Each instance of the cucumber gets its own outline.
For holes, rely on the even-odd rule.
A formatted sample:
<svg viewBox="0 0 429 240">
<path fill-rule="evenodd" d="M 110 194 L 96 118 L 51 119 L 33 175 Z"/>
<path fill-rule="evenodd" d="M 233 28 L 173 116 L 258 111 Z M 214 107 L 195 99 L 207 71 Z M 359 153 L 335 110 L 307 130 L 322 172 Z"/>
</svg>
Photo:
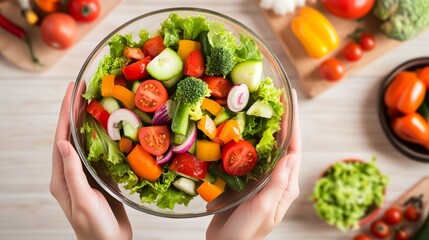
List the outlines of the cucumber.
<svg viewBox="0 0 429 240">
<path fill-rule="evenodd" d="M 209 169 L 209 173 L 220 178 L 225 181 L 228 186 L 234 191 L 236 192 L 240 192 L 244 190 L 245 186 L 245 184 L 243 180 L 239 177 L 230 175 L 219 169 L 219 165 L 217 164 L 211 163 Z"/>
<path fill-rule="evenodd" d="M 271 118 L 273 114 L 273 110 L 271 106 L 268 104 L 261 102 L 263 101 L 258 100 L 256 101 L 255 101 L 247 111 L 246 114 L 249 115 L 266 118 Z"/>
<path fill-rule="evenodd" d="M 101 99 L 99 103 L 109 114 L 111 114 L 116 110 L 120 108 L 120 104 L 119 104 L 118 100 L 112 97 L 105 97 Z"/>
<path fill-rule="evenodd" d="M 183 73 L 181 72 L 176 76 L 175 76 L 172 78 L 168 80 L 160 82 L 168 89 L 170 89 L 178 83 L 183 77 Z"/>
<path fill-rule="evenodd" d="M 415 240 L 428 240 L 429 236 L 429 213 L 425 221 L 417 233 L 414 238 L 411 239 Z"/>
<path fill-rule="evenodd" d="M 129 138 L 130 139 L 135 142 L 138 142 L 138 132 L 139 128 L 135 128 L 129 123 L 125 121 L 122 121 L 122 125 L 124 134 L 124 136 Z"/>
<path fill-rule="evenodd" d="M 204 178 L 203 181 L 210 182 L 208 183 L 214 184 L 216 181 L 216 179 L 213 175 L 208 172 Z"/>
<path fill-rule="evenodd" d="M 186 139 L 187 136 L 185 135 L 177 134 L 173 134 L 172 140 L 171 138 L 172 143 L 179 145 L 183 143 Z"/>
<path fill-rule="evenodd" d="M 263 70 L 263 65 L 262 61 L 258 61 L 251 60 L 243 62 L 242 62 L 235 65 L 230 74 L 231 79 L 234 84 L 246 84 L 248 88 L 250 93 L 254 92 L 258 89 L 261 82 Z"/>
<path fill-rule="evenodd" d="M 246 123 L 246 119 L 245 112 L 238 112 L 234 117 L 233 119 L 237 120 L 238 124 L 239 122 L 240 129 L 240 133 L 243 133 Z"/>
<path fill-rule="evenodd" d="M 195 196 L 197 195 L 196 188 L 195 190 L 196 186 L 195 181 L 189 179 L 184 177 L 180 177 L 180 178 L 176 180 L 172 183 L 174 187 L 188 194 L 188 195 Z"/>
<path fill-rule="evenodd" d="M 144 112 L 137 108 L 134 108 L 133 111 L 138 116 L 142 122 L 143 123 L 148 125 L 152 125 L 152 117 L 148 114 Z"/>
<path fill-rule="evenodd" d="M 138 88 L 141 83 L 141 81 L 136 81 L 134 82 L 133 83 L 132 87 L 132 91 L 135 95 L 136 93 Z"/>
<path fill-rule="evenodd" d="M 188 152 L 193 155 L 197 154 L 196 153 L 196 142 L 195 140 L 191 147 L 187 152 Z"/>
<path fill-rule="evenodd" d="M 230 119 L 230 114 L 225 110 L 226 109 L 222 107 L 220 112 L 217 115 L 213 121 L 215 124 L 217 126 L 229 119 Z"/>
<path fill-rule="evenodd" d="M 179 55 L 173 50 L 169 48 L 166 48 L 148 64 L 146 69 L 151 76 L 158 80 L 163 81 L 171 80 L 171 79 L 179 74 L 183 71 L 183 63 Z"/>
</svg>

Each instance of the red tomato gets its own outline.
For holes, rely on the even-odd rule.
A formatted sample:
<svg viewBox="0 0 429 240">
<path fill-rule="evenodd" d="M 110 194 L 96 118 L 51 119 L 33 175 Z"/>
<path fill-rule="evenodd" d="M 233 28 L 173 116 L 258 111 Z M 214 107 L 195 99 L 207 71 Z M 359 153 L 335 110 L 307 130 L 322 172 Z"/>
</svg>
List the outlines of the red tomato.
<svg viewBox="0 0 429 240">
<path fill-rule="evenodd" d="M 358 44 L 354 42 L 349 42 L 351 43 L 347 44 L 343 50 L 343 56 L 349 61 L 355 61 L 359 60 L 362 56 L 363 52 L 362 53 L 362 48 Z"/>
<path fill-rule="evenodd" d="M 168 95 L 167 91 L 163 85 L 159 81 L 155 80 L 146 80 L 141 83 L 138 88 L 135 95 L 135 106 L 144 112 L 150 112 L 150 113 L 154 112 L 163 105 L 165 104 L 168 99 Z"/>
<path fill-rule="evenodd" d="M 224 107 L 227 106 L 227 98 L 215 98 L 214 100 L 219 104 Z"/>
<path fill-rule="evenodd" d="M 411 205 L 405 209 L 404 215 L 405 219 L 411 222 L 415 222 L 420 219 L 421 213 L 415 206 Z"/>
<path fill-rule="evenodd" d="M 385 222 L 391 225 L 395 225 L 399 224 L 402 220 L 402 213 L 400 209 L 397 207 L 393 206 L 389 208 L 388 209 L 384 214 L 384 218 Z"/>
<path fill-rule="evenodd" d="M 201 51 L 197 50 L 190 52 L 184 63 L 184 75 L 200 78 L 204 75 L 205 71 L 205 68 L 204 57 Z"/>
<path fill-rule="evenodd" d="M 164 154 L 167 150 L 170 144 L 170 137 L 169 130 L 167 126 L 149 126 L 147 127 L 143 127 L 139 129 L 138 134 L 139 141 L 144 150 L 150 153 L 150 154 L 158 156 Z"/>
<path fill-rule="evenodd" d="M 100 13 L 100 4 L 98 0 L 70 0 L 67 7 L 69 12 L 72 17 L 78 21 L 86 23 L 92 22 L 97 19 Z"/>
<path fill-rule="evenodd" d="M 217 98 L 227 98 L 229 92 L 233 86 L 233 85 L 231 81 L 222 77 L 212 76 L 204 76 L 202 80 L 206 82 L 208 86 L 211 91 L 211 96 Z"/>
<path fill-rule="evenodd" d="M 356 235 L 353 239 L 354 240 L 371 240 L 371 237 L 367 236 L 369 235 L 363 234 L 358 234 L 360 235 Z"/>
<path fill-rule="evenodd" d="M 409 234 L 406 230 L 402 229 L 398 230 L 395 236 L 395 239 L 398 240 L 409 240 L 410 238 Z"/>
<path fill-rule="evenodd" d="M 357 19 L 362 17 L 369 13 L 373 6 L 376 0 L 321 0 L 321 2 L 326 9 L 331 13 L 339 17 L 349 19 Z"/>
<path fill-rule="evenodd" d="M 255 149 L 252 144 L 245 140 L 240 140 L 237 142 L 231 141 L 224 145 L 222 149 L 222 158 L 223 166 L 226 172 L 231 175 L 236 176 L 242 176 L 247 174 L 253 169 L 256 164 L 258 157 Z"/>
<path fill-rule="evenodd" d="M 172 170 L 181 174 L 183 174 L 189 177 L 200 179 L 204 179 L 208 171 L 208 168 L 210 163 L 205 161 L 201 161 L 199 160 L 193 155 L 186 152 L 187 153 L 180 154 L 176 154 L 173 159 L 169 167 Z"/>
<path fill-rule="evenodd" d="M 376 41 L 373 35 L 368 33 L 365 33 L 360 36 L 359 41 L 361 48 L 366 51 L 372 50 L 376 45 Z"/>
<path fill-rule="evenodd" d="M 126 80 L 125 80 L 123 75 L 118 75 L 120 76 L 116 76 L 114 80 L 114 85 L 119 85 L 124 87 L 128 87 L 127 86 Z"/>
<path fill-rule="evenodd" d="M 372 233 L 375 237 L 384 239 L 385 238 L 390 235 L 390 229 L 389 227 L 384 221 L 380 220 L 376 220 L 371 224 L 370 229 Z"/>
<path fill-rule="evenodd" d="M 152 38 L 145 42 L 142 47 L 143 52 L 146 56 L 150 56 L 152 58 L 156 57 L 159 53 L 160 53 L 166 48 L 163 43 L 164 40 L 163 39 L 161 36 L 157 36 L 157 37 Z"/>
<path fill-rule="evenodd" d="M 151 61 L 151 57 L 145 57 L 143 59 L 126 66 L 124 66 L 122 70 L 123 74 L 128 81 L 133 81 L 140 80 L 149 76 L 149 75 L 146 69 L 147 64 Z"/>
<path fill-rule="evenodd" d="M 88 113 L 94 117 L 105 129 L 107 129 L 108 117 L 109 119 L 110 115 L 94 98 L 85 109 Z"/>
<path fill-rule="evenodd" d="M 52 13 L 45 17 L 42 22 L 40 28 L 42 40 L 49 46 L 58 49 L 66 49 L 72 46 L 75 41 L 77 34 L 77 24 L 75 20 L 69 15 L 64 13 Z"/>
<path fill-rule="evenodd" d="M 321 75 L 325 80 L 330 81 L 337 81 L 341 79 L 344 75 L 345 73 L 345 69 L 341 62 L 337 59 L 335 58 L 331 58 L 326 60 L 325 60 L 320 66 L 319 70 Z"/>
</svg>

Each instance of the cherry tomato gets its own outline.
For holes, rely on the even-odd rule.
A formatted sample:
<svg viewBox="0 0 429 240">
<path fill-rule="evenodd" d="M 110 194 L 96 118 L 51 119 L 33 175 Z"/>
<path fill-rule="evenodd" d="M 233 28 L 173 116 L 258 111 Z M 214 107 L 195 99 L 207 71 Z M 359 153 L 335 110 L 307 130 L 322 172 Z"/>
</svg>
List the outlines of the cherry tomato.
<svg viewBox="0 0 429 240">
<path fill-rule="evenodd" d="M 402 214 L 401 210 L 397 207 L 393 206 L 389 208 L 388 208 L 386 212 L 384 214 L 384 218 L 385 222 L 391 225 L 395 225 L 399 224 L 402 220 L 403 215 Z"/>
<path fill-rule="evenodd" d="M 397 231 L 395 235 L 395 239 L 398 240 L 409 240 L 410 238 L 408 231 L 404 230 L 405 229 L 401 229 Z"/>
<path fill-rule="evenodd" d="M 150 126 L 146 127 L 139 128 L 138 134 L 138 138 L 140 143 L 144 150 L 150 153 L 150 154 L 158 156 L 164 154 L 167 150 L 170 144 L 170 135 L 169 130 L 167 126 Z"/>
<path fill-rule="evenodd" d="M 224 145 L 222 149 L 222 158 L 223 166 L 226 172 L 231 175 L 236 176 L 242 176 L 247 174 L 253 169 L 256 164 L 258 157 L 255 148 L 248 141 L 244 140 L 240 140 L 237 142 L 231 141 Z"/>
<path fill-rule="evenodd" d="M 190 52 L 184 63 L 184 68 L 183 73 L 188 76 L 197 77 L 195 78 L 200 78 L 204 75 L 205 71 L 205 68 L 204 57 L 201 51 L 197 50 Z"/>
<path fill-rule="evenodd" d="M 233 86 L 233 85 L 231 81 L 222 77 L 212 76 L 204 76 L 202 80 L 206 82 L 208 86 L 211 91 L 211 97 L 218 98 L 227 98 L 229 92 Z"/>
<path fill-rule="evenodd" d="M 150 113 L 154 112 L 163 105 L 165 104 L 168 99 L 168 95 L 167 91 L 163 85 L 159 81 L 151 79 L 153 80 L 147 80 L 142 82 L 139 86 L 136 92 L 135 97 L 135 106 L 144 112 L 150 112 Z"/>
<path fill-rule="evenodd" d="M 385 238 L 390 235 L 390 229 L 388 225 L 382 220 L 377 220 L 373 222 L 370 227 L 371 232 L 375 237 L 384 239 Z"/>
<path fill-rule="evenodd" d="M 351 43 L 347 44 L 343 50 L 343 54 L 345 58 L 349 61 L 355 61 L 359 60 L 362 56 L 363 53 L 361 48 L 360 45 L 354 42 L 349 42 Z"/>
<path fill-rule="evenodd" d="M 319 70 L 321 75 L 325 80 L 330 81 L 337 81 L 341 79 L 343 77 L 345 73 L 345 69 L 343 65 L 338 59 L 334 58 L 330 58 L 330 59 L 325 60 L 320 66 Z"/>
<path fill-rule="evenodd" d="M 326 9 L 333 14 L 339 17 L 350 19 L 357 19 L 362 17 L 369 13 L 373 6 L 376 0 L 321 0 L 321 2 Z"/>
<path fill-rule="evenodd" d="M 205 161 L 198 160 L 195 156 L 186 152 L 187 153 L 180 154 L 176 154 L 173 159 L 169 167 L 170 169 L 174 171 L 185 175 L 189 177 L 200 179 L 203 179 L 206 175 L 208 171 L 208 168 L 210 163 Z"/>
<path fill-rule="evenodd" d="M 405 219 L 411 222 L 415 222 L 420 219 L 421 214 L 420 210 L 418 210 L 415 206 L 411 205 L 410 205 L 405 209 L 404 214 Z"/>
<path fill-rule="evenodd" d="M 371 237 L 365 234 L 358 234 L 360 235 L 356 235 L 353 239 L 354 240 L 371 240 Z"/>
<path fill-rule="evenodd" d="M 161 36 L 157 36 L 157 37 L 152 38 L 145 42 L 142 47 L 143 52 L 146 56 L 150 56 L 152 58 L 156 57 L 159 53 L 160 53 L 166 48 L 164 44 L 163 43 L 164 40 L 163 39 Z"/>
<path fill-rule="evenodd" d="M 146 67 L 151 60 L 151 59 L 152 58 L 148 57 L 143 58 L 143 59 L 123 67 L 122 70 L 123 74 L 128 81 L 134 81 L 143 79 L 149 76 L 148 71 L 147 73 Z"/>
<path fill-rule="evenodd" d="M 73 18 L 80 22 L 88 23 L 92 22 L 97 19 L 100 13 L 100 4 L 98 0 L 70 0 L 67 7 L 70 14 Z"/>
<path fill-rule="evenodd" d="M 360 45 L 363 50 L 368 51 L 372 50 L 376 45 L 376 41 L 373 35 L 368 33 L 365 33 L 360 36 L 359 41 Z"/>
<path fill-rule="evenodd" d="M 52 13 L 45 17 L 42 22 L 40 28 L 42 40 L 49 46 L 58 49 L 66 49 L 72 46 L 76 39 L 77 33 L 77 24 L 75 20 L 69 15 L 64 13 Z"/>
</svg>

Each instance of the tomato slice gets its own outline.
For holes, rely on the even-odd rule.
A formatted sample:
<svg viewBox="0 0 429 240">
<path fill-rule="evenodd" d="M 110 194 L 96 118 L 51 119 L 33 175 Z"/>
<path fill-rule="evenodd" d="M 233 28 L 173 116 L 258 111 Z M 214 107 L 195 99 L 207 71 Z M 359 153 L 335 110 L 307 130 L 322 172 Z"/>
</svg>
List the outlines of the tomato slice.
<svg viewBox="0 0 429 240">
<path fill-rule="evenodd" d="M 126 66 L 122 69 L 123 74 L 128 81 L 134 81 L 143 79 L 149 76 L 148 71 L 147 73 L 146 67 L 151 60 L 151 59 L 152 58 L 148 57 L 143 58 L 143 59 Z"/>
<path fill-rule="evenodd" d="M 143 52 L 146 56 L 150 56 L 152 58 L 156 57 L 159 53 L 160 53 L 166 48 L 163 43 L 164 40 L 163 39 L 161 36 L 157 36 L 157 37 L 152 38 L 145 42 L 142 47 Z"/>
<path fill-rule="evenodd" d="M 222 160 L 223 166 L 226 172 L 231 175 L 236 176 L 242 176 L 248 174 L 255 166 L 258 159 L 256 151 L 252 144 L 245 140 L 241 140 L 237 142 L 231 141 L 225 145 L 222 150 Z"/>
<path fill-rule="evenodd" d="M 217 98 L 225 98 L 227 97 L 230 90 L 233 86 L 232 82 L 229 80 L 222 77 L 212 76 L 207 76 L 203 77 L 203 79 L 208 85 L 208 86 L 211 91 L 211 96 Z"/>
<path fill-rule="evenodd" d="M 144 150 L 150 153 L 150 154 L 158 156 L 164 154 L 167 150 L 170 144 L 170 135 L 169 130 L 167 126 L 149 126 L 147 127 L 143 127 L 139 129 L 138 134 L 139 141 Z"/>
<path fill-rule="evenodd" d="M 144 112 L 148 112 L 150 113 L 154 112 L 163 105 L 165 104 L 168 99 L 168 95 L 167 91 L 163 85 L 159 81 L 155 80 L 146 80 L 141 83 L 138 88 L 135 95 L 135 106 Z"/>
<path fill-rule="evenodd" d="M 174 171 L 187 176 L 190 177 L 198 179 L 204 179 L 208 171 L 208 168 L 210 163 L 205 161 L 198 160 L 195 156 L 186 152 L 187 153 L 179 154 L 175 155 L 170 165 L 170 169 Z"/>
<path fill-rule="evenodd" d="M 190 53 L 186 59 L 184 63 L 184 74 L 188 76 L 197 77 L 195 78 L 200 78 L 204 75 L 205 71 L 205 68 L 204 57 L 201 51 L 199 50 L 195 50 Z"/>
<path fill-rule="evenodd" d="M 86 108 L 86 111 L 90 114 L 106 129 L 107 129 L 108 117 L 109 119 L 110 115 L 95 99 L 93 99 Z"/>
</svg>

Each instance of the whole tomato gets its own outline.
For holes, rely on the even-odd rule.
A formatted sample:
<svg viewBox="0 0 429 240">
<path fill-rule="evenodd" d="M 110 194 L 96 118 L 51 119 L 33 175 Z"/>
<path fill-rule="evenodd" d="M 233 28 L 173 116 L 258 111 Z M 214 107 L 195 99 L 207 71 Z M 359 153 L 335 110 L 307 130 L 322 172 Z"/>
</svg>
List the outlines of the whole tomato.
<svg viewBox="0 0 429 240">
<path fill-rule="evenodd" d="M 415 207 L 416 206 L 410 205 L 405 209 L 404 214 L 405 219 L 411 222 L 415 222 L 420 219 L 421 214 L 420 210 Z"/>
<path fill-rule="evenodd" d="M 394 239 L 399 240 L 409 240 L 410 238 L 409 234 L 406 230 L 402 229 L 401 229 L 397 231 L 395 236 L 397 237 Z"/>
<path fill-rule="evenodd" d="M 334 58 L 330 58 L 321 63 L 321 64 L 319 68 L 320 73 L 323 78 L 328 81 L 337 81 L 339 80 L 343 77 L 345 73 L 345 69 L 343 65 L 338 59 Z"/>
<path fill-rule="evenodd" d="M 373 222 L 370 227 L 371 232 L 375 237 L 383 239 L 389 236 L 390 232 L 390 229 L 388 225 L 384 221 L 380 220 L 377 220 Z"/>
<path fill-rule="evenodd" d="M 41 33 L 41 36 L 43 40 L 48 46 L 59 49 L 66 49 L 72 46 L 75 41 L 77 34 L 77 24 L 75 20 L 69 15 L 64 13 L 52 13 L 43 19 L 40 29 Z"/>
<path fill-rule="evenodd" d="M 353 239 L 354 240 L 371 240 L 371 237 L 365 234 L 358 234 L 360 235 L 356 235 Z"/>
<path fill-rule="evenodd" d="M 372 8 L 376 0 L 321 0 L 324 7 L 331 13 L 339 17 L 349 19 L 357 19 L 362 17 L 366 15 Z"/>
<path fill-rule="evenodd" d="M 71 16 L 77 20 L 77 21 L 87 23 L 92 22 L 97 19 L 100 13 L 100 4 L 98 0 L 70 0 L 67 7 L 69 12 Z"/>
<path fill-rule="evenodd" d="M 402 220 L 402 215 L 403 217 L 402 211 L 397 207 L 393 206 L 389 208 L 388 208 L 384 215 L 384 219 L 387 223 L 391 225 L 395 225 L 399 224 Z"/>
<path fill-rule="evenodd" d="M 358 44 L 354 42 L 351 42 L 347 44 L 343 50 L 343 54 L 345 58 L 349 61 L 356 61 L 360 59 L 361 58 L 363 54 L 362 49 L 359 44 Z"/>
</svg>

